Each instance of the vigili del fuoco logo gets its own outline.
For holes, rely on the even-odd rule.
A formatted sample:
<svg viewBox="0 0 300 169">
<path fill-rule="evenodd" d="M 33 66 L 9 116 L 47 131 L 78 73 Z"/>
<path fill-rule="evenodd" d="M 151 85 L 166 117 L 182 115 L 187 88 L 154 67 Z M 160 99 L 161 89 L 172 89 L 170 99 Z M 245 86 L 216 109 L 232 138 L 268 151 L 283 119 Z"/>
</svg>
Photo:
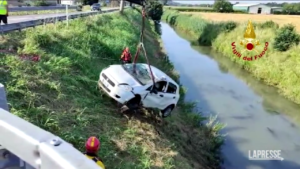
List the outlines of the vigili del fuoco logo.
<svg viewBox="0 0 300 169">
<path fill-rule="evenodd" d="M 256 47 L 261 45 L 259 41 L 259 40 L 256 39 L 256 35 L 254 29 L 254 28 L 250 20 L 249 19 L 248 24 L 244 35 L 244 39 L 240 41 L 240 44 L 244 49 L 239 52 L 236 47 L 237 47 L 234 41 L 231 45 L 232 47 L 233 54 L 240 58 L 244 59 L 242 60 L 251 61 L 256 60 L 260 58 L 264 55 L 268 48 L 269 43 L 267 42 L 266 41 L 263 49 L 260 53 L 257 49 L 258 48 Z M 246 53 L 246 55 L 243 54 Z M 247 51 L 249 52 L 246 52 Z"/>
</svg>

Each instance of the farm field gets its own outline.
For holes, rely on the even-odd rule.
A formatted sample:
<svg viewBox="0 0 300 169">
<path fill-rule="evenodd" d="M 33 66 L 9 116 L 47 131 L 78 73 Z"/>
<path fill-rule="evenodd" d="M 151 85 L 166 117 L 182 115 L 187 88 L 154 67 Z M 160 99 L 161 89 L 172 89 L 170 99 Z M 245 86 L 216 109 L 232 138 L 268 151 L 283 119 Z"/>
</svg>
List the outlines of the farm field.
<svg viewBox="0 0 300 169">
<path fill-rule="evenodd" d="M 190 14 L 201 17 L 208 20 L 220 22 L 221 21 L 227 21 L 244 22 L 248 22 L 246 21 L 251 20 L 254 22 L 264 22 L 270 20 L 271 20 L 279 24 L 281 26 L 290 23 L 296 26 L 297 31 L 300 32 L 300 16 L 296 15 L 269 15 L 249 14 L 235 14 L 229 13 L 231 14 L 219 13 L 218 13 L 198 12 L 180 12 L 186 14 Z"/>
</svg>

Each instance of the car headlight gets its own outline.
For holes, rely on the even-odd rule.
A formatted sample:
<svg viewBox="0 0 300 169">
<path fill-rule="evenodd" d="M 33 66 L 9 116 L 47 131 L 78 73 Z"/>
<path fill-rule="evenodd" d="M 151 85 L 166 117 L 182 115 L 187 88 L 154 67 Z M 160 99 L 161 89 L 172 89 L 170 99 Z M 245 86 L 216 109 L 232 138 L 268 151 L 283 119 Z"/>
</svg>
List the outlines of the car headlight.
<svg viewBox="0 0 300 169">
<path fill-rule="evenodd" d="M 124 83 L 122 84 L 117 85 L 122 89 L 126 91 L 131 91 L 134 89 L 132 87 L 127 84 Z"/>
</svg>

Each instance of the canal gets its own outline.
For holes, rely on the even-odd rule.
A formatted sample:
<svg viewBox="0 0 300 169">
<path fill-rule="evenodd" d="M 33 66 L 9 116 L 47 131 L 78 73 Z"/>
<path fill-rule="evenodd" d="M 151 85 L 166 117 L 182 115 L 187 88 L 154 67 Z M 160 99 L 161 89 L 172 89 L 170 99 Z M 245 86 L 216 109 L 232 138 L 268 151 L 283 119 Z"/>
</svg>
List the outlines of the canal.
<svg viewBox="0 0 300 169">
<path fill-rule="evenodd" d="M 162 39 L 165 49 L 171 61 L 180 75 L 180 82 L 187 88 L 186 101 L 197 101 L 197 107 L 204 115 L 217 115 L 219 121 L 227 125 L 222 132 L 226 137 L 225 143 L 222 149 L 225 159 L 223 167 L 229 169 L 300 169 L 300 163 L 300 130 L 299 126 L 300 122 L 300 107 L 279 95 L 275 89 L 262 83 L 243 70 L 227 58 L 213 51 L 208 47 L 193 46 L 191 42 L 192 38 L 180 31 L 174 29 L 166 23 L 161 23 Z M 281 155 L 284 159 L 283 161 L 271 160 L 261 161 L 249 160 L 248 155 L 249 150 L 281 150 Z"/>
</svg>

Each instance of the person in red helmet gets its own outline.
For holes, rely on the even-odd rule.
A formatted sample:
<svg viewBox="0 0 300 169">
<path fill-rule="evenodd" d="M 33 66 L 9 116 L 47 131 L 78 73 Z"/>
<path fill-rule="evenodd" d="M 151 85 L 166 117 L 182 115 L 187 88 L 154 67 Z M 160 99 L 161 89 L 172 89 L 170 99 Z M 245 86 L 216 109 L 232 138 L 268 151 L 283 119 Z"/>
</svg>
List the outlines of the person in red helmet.
<svg viewBox="0 0 300 169">
<path fill-rule="evenodd" d="M 98 157 L 97 153 L 100 147 L 100 141 L 94 136 L 90 137 L 89 136 L 88 140 L 87 140 L 85 145 L 86 151 L 84 154 L 90 159 L 97 163 L 97 165 L 101 167 L 103 169 L 105 169 L 105 167 L 102 160 Z"/>
<path fill-rule="evenodd" d="M 120 59 L 122 62 L 122 64 L 129 63 L 131 63 L 131 57 L 132 57 L 128 47 L 126 47 L 123 51 L 121 57 L 121 59 Z"/>
</svg>

